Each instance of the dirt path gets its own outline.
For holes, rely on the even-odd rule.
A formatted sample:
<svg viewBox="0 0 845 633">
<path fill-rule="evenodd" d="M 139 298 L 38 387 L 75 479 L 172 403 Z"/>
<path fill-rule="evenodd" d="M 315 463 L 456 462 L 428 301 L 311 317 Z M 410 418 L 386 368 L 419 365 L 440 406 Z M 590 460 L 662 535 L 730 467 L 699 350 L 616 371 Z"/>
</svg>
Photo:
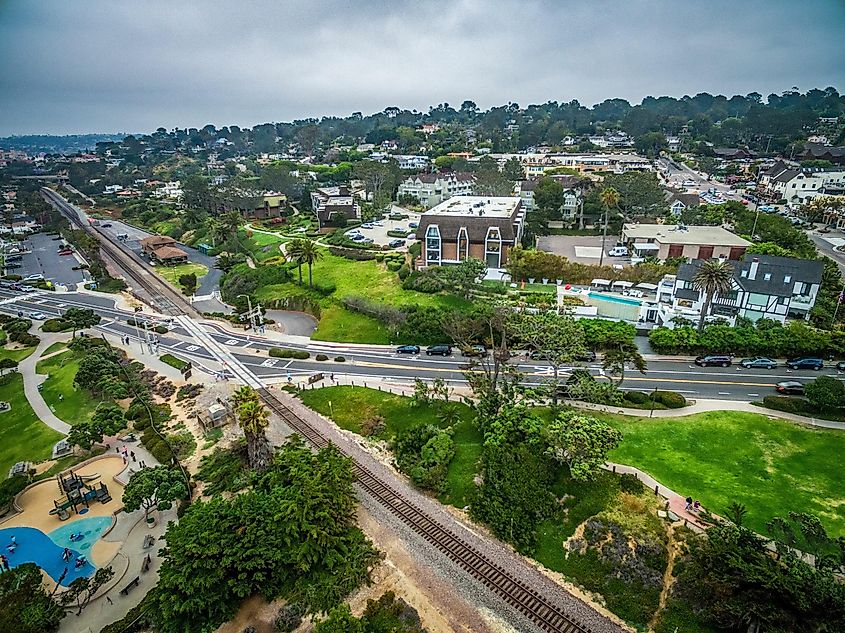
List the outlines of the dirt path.
<svg viewBox="0 0 845 633">
<path fill-rule="evenodd" d="M 664 574 L 663 585 L 659 599 L 658 607 L 653 615 L 649 624 L 648 631 L 653 631 L 658 622 L 666 603 L 675 580 L 673 573 L 675 563 L 680 545 L 675 536 L 675 529 L 681 524 L 679 523 L 668 525 L 667 532 L 668 539 L 667 546 L 667 566 Z"/>
</svg>

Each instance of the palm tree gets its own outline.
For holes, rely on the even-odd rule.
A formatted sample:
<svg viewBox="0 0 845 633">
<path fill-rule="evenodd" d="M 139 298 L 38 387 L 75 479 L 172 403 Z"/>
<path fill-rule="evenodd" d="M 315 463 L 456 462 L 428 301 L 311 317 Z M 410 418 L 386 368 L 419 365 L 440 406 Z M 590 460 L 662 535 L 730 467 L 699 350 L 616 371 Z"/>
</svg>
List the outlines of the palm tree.
<svg viewBox="0 0 845 633">
<path fill-rule="evenodd" d="M 693 278 L 693 285 L 698 290 L 704 292 L 705 298 L 701 311 L 698 326 L 699 333 L 703 330 L 705 319 L 709 312 L 713 298 L 717 294 L 724 294 L 731 291 L 734 268 L 726 261 L 716 260 L 703 261 Z"/>
<path fill-rule="evenodd" d="M 243 385 L 234 392 L 231 397 L 232 403 L 236 409 L 249 401 L 258 401 L 258 395 L 256 391 L 249 386 Z"/>
<path fill-rule="evenodd" d="M 218 242 L 224 242 L 228 236 L 228 230 L 218 218 L 210 217 L 205 220 L 205 227 L 208 234 L 212 241 L 212 245 L 216 247 Z"/>
<path fill-rule="evenodd" d="M 265 434 L 265 430 L 269 423 L 268 419 L 269 415 L 268 411 L 257 398 L 255 399 L 247 399 L 238 406 L 238 422 L 246 437 L 248 461 L 251 468 L 260 473 L 267 469 L 270 463 L 271 453 L 268 441 Z"/>
<path fill-rule="evenodd" d="M 309 281 L 309 286 L 313 286 L 312 277 L 312 265 L 323 258 L 323 253 L 313 241 L 305 240 L 300 253 L 301 261 L 308 265 Z"/>
<path fill-rule="evenodd" d="M 302 266 L 304 262 L 303 256 L 302 256 L 305 249 L 305 244 L 309 241 L 302 238 L 298 238 L 291 241 L 286 248 L 285 253 L 289 260 L 297 264 L 300 285 L 302 282 Z"/>
<path fill-rule="evenodd" d="M 615 208 L 618 207 L 621 197 L 618 191 L 614 187 L 609 187 L 602 190 L 599 197 L 601 202 L 605 208 L 605 215 L 603 224 L 602 243 L 600 258 L 600 266 L 603 265 L 603 260 L 605 249 L 605 245 L 608 223 L 608 219 L 609 211 L 611 207 Z"/>
</svg>

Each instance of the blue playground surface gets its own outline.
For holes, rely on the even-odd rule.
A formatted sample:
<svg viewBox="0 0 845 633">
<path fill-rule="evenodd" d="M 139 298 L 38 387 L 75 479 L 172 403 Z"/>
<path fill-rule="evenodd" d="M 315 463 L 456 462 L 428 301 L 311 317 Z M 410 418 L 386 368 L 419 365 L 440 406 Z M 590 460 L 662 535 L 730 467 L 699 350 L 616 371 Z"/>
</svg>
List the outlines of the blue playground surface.
<svg viewBox="0 0 845 633">
<path fill-rule="evenodd" d="M 53 531 L 48 536 L 36 528 L 24 527 L 13 527 L 0 529 L 0 552 L 6 556 L 11 567 L 30 562 L 36 564 L 44 570 L 57 583 L 66 567 L 68 572 L 61 583 L 65 587 L 78 578 L 91 576 L 96 569 L 88 559 L 91 547 L 112 522 L 112 517 L 92 517 L 75 520 Z M 86 563 L 76 569 L 74 562 L 79 555 L 86 556 Z M 73 554 L 68 563 L 64 561 L 62 555 L 66 546 Z M 70 533 L 83 533 L 83 540 L 70 541 Z M 15 552 L 10 552 L 8 547 L 14 535 L 17 545 Z"/>
</svg>

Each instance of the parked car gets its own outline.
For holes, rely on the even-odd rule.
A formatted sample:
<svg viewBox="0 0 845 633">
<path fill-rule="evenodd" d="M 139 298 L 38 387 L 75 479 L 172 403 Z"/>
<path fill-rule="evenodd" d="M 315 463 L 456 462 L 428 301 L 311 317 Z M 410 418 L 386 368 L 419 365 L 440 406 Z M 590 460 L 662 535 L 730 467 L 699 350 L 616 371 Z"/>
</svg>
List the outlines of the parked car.
<svg viewBox="0 0 845 633">
<path fill-rule="evenodd" d="M 615 246 L 608 251 L 608 256 L 613 257 L 627 257 L 629 253 L 628 248 L 624 246 Z"/>
<path fill-rule="evenodd" d="M 106 222 L 99 225 L 103 228 L 110 228 L 113 226 L 112 223 L 108 222 Z"/>
<path fill-rule="evenodd" d="M 708 355 L 706 356 L 702 356 L 696 357 L 695 362 L 696 365 L 704 367 L 709 366 L 716 366 L 727 367 L 732 364 L 732 360 L 730 356 L 724 355 Z"/>
<path fill-rule="evenodd" d="M 415 355 L 420 353 L 420 347 L 417 345 L 404 345 L 397 348 L 396 351 L 397 354 L 413 354 Z"/>
<path fill-rule="evenodd" d="M 71 255 L 73 254 L 73 250 L 69 248 L 65 248 L 67 249 L 62 249 L 58 251 L 58 255 L 61 256 L 66 256 Z"/>
<path fill-rule="evenodd" d="M 13 289 L 19 290 L 26 293 L 35 292 L 36 292 L 36 288 L 32 286 L 26 285 L 20 285 L 17 287 Z"/>
<path fill-rule="evenodd" d="M 450 356 L 452 353 L 451 345 L 441 344 L 429 346 L 426 350 L 426 355 Z"/>
<path fill-rule="evenodd" d="M 740 365 L 744 368 L 758 368 L 773 369 L 777 367 L 777 362 L 770 358 L 766 357 L 758 356 L 759 357 L 747 358 L 740 361 Z"/>
<path fill-rule="evenodd" d="M 32 282 L 43 281 L 44 279 L 44 275 L 42 274 L 33 274 L 26 277 L 21 281 L 26 282 Z"/>
<path fill-rule="evenodd" d="M 796 370 L 799 369 L 805 369 L 820 370 L 824 367 L 824 363 L 822 359 L 813 357 L 790 359 L 786 361 L 786 366 L 790 369 Z"/>
<path fill-rule="evenodd" d="M 684 187 L 693 187 L 697 184 L 696 183 L 693 179 L 688 179 L 683 181 L 683 183 L 682 183 Z"/>
<path fill-rule="evenodd" d="M 845 361 L 838 361 L 836 365 L 836 369 L 839 371 L 845 371 Z"/>
<path fill-rule="evenodd" d="M 786 395 L 804 395 L 804 385 L 797 381 L 783 381 L 776 384 L 776 392 Z"/>
<path fill-rule="evenodd" d="M 597 356 L 595 352 L 591 350 L 587 350 L 587 351 L 583 353 L 576 356 L 576 360 L 582 362 L 592 362 L 596 361 Z"/>
<path fill-rule="evenodd" d="M 399 238 L 391 240 L 388 244 L 388 246 L 392 248 L 396 248 L 405 245 L 405 240 L 399 239 L 397 239 Z"/>
<path fill-rule="evenodd" d="M 408 228 L 415 229 L 419 227 L 417 226 L 419 226 L 417 222 L 410 222 L 408 226 L 410 227 Z"/>
<path fill-rule="evenodd" d="M 488 352 L 485 346 L 480 344 L 476 344 L 462 348 L 461 352 L 463 356 L 468 357 L 486 357 Z"/>
<path fill-rule="evenodd" d="M 8 262 L 4 265 L 6 269 L 17 269 L 22 267 L 23 266 L 19 263 L 13 262 Z"/>
<path fill-rule="evenodd" d="M 19 261 L 22 259 L 22 255 L 18 254 L 9 254 L 5 256 L 5 261 L 8 262 L 15 261 Z"/>
<path fill-rule="evenodd" d="M 38 311 L 34 311 L 29 313 L 29 318 L 33 320 L 46 320 L 47 316 L 43 313 Z"/>
<path fill-rule="evenodd" d="M 373 224 L 368 222 L 369 223 L 363 223 L 361 226 L 362 229 L 373 229 L 374 227 L 374 225 Z"/>
</svg>

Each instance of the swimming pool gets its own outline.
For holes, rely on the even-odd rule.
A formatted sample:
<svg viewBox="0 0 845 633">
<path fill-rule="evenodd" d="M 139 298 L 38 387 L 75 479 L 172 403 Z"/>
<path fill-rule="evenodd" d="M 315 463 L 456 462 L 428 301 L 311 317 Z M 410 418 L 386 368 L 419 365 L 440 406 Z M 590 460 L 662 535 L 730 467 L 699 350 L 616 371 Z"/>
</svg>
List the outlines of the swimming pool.
<svg viewBox="0 0 845 633">
<path fill-rule="evenodd" d="M 0 550 L 7 558 L 12 568 L 25 563 L 35 563 L 40 567 L 55 581 L 67 586 L 77 578 L 91 576 L 96 569 L 90 561 L 90 549 L 112 522 L 112 517 L 91 517 L 74 520 L 47 534 L 38 529 L 29 527 L 13 527 L 0 529 Z M 73 562 L 81 555 L 87 559 L 84 565 L 76 567 Z M 65 562 L 62 555 L 66 547 L 72 552 L 69 562 Z M 75 541 L 70 541 L 70 533 L 82 533 L 83 539 Z M 17 546 L 13 552 L 8 549 L 13 537 Z"/>
<path fill-rule="evenodd" d="M 617 303 L 634 306 L 641 306 L 642 302 L 636 299 L 622 296 L 606 294 L 607 293 L 595 292 L 591 291 L 587 294 L 590 298 L 608 302 Z"/>
</svg>

